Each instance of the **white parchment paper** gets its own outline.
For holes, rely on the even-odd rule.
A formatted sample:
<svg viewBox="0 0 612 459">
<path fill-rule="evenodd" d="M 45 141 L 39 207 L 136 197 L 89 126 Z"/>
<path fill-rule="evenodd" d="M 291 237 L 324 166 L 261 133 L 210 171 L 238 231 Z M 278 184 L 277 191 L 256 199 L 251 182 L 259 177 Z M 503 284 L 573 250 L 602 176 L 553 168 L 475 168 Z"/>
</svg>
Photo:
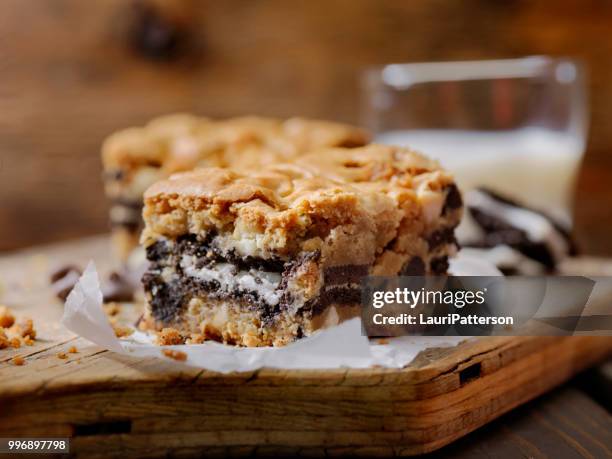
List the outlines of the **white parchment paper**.
<svg viewBox="0 0 612 459">
<path fill-rule="evenodd" d="M 256 370 L 264 367 L 288 369 L 324 369 L 344 367 L 351 368 L 365 368 L 375 365 L 399 369 L 410 363 L 419 352 L 428 348 L 454 346 L 468 338 L 464 337 L 402 337 L 385 340 L 385 345 L 361 335 L 361 319 L 355 318 L 284 347 L 244 348 L 209 342 L 201 344 L 170 346 L 160 346 L 153 344 L 153 335 L 138 331 L 126 338 L 117 338 L 102 308 L 102 296 L 99 279 L 94 262 L 90 263 L 66 300 L 62 324 L 74 333 L 108 350 L 133 356 L 166 358 L 161 352 L 163 348 L 179 350 L 187 354 L 186 365 L 224 373 Z M 452 261 L 450 271 L 456 275 L 500 275 L 496 268 L 480 260 L 460 256 Z"/>
</svg>

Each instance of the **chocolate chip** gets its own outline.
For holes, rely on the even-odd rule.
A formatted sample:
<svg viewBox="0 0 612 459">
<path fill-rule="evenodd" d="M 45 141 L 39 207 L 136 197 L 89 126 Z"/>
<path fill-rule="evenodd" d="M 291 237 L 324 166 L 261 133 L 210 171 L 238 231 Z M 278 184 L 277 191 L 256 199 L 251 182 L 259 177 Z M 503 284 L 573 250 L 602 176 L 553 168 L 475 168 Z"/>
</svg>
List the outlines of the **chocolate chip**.
<svg viewBox="0 0 612 459">
<path fill-rule="evenodd" d="M 447 187 L 447 191 L 446 198 L 443 209 L 442 214 L 445 215 L 450 211 L 455 210 L 459 208 L 463 205 L 463 201 L 460 193 L 457 186 L 454 184 L 452 184 Z"/>
<path fill-rule="evenodd" d="M 117 272 L 112 272 L 107 280 L 102 287 L 103 299 L 104 302 L 126 302 L 133 301 L 135 287 L 127 277 Z"/>
<path fill-rule="evenodd" d="M 448 256 L 441 257 L 435 258 L 430 261 L 430 269 L 433 274 L 438 275 L 443 275 L 447 273 L 449 267 Z"/>
<path fill-rule="evenodd" d="M 425 264 L 422 258 L 415 256 L 410 259 L 400 270 L 399 275 L 406 276 L 425 276 Z"/>
<path fill-rule="evenodd" d="M 53 271 L 50 276 L 51 287 L 57 297 L 63 301 L 65 301 L 71 291 L 81 275 L 82 271 L 80 268 L 74 265 L 67 265 Z"/>
<path fill-rule="evenodd" d="M 456 241 L 453 228 L 442 228 L 437 230 L 430 234 L 428 238 L 429 250 L 432 250 L 437 247 L 443 244 L 456 244 Z"/>
</svg>

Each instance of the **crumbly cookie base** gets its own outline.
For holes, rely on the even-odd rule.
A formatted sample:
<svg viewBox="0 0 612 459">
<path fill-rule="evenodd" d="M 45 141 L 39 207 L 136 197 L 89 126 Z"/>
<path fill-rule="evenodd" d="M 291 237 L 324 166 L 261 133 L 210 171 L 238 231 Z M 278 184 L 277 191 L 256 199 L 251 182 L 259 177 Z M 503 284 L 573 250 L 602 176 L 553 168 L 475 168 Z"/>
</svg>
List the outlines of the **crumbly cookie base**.
<svg viewBox="0 0 612 459">
<path fill-rule="evenodd" d="M 227 300 L 213 300 L 202 297 L 197 297 L 192 299 L 187 307 L 172 324 L 164 324 L 156 323 L 152 317 L 149 308 L 145 312 L 142 328 L 159 330 L 164 327 L 172 326 L 185 336 L 200 335 L 205 339 L 220 342 L 225 344 L 249 347 L 284 346 L 300 338 L 309 336 L 319 330 L 334 326 L 348 319 L 359 316 L 361 309 L 360 304 L 331 304 L 315 316 L 307 314 L 294 314 L 287 312 L 280 312 L 271 323 L 264 323 L 258 311 L 245 304 Z"/>
</svg>

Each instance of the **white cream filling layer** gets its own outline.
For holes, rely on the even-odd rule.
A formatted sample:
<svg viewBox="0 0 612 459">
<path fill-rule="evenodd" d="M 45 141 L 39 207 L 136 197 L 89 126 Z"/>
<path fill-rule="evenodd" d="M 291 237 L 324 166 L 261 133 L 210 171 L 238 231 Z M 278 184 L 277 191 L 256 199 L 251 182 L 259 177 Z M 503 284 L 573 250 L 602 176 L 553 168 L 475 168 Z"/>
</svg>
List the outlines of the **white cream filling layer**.
<svg viewBox="0 0 612 459">
<path fill-rule="evenodd" d="M 266 246 L 263 234 L 258 234 L 246 232 L 240 232 L 237 227 L 233 234 L 226 234 L 216 236 L 213 241 L 213 245 L 220 249 L 222 253 L 234 250 L 236 254 L 243 257 L 249 256 L 256 257 L 262 257 L 267 253 Z"/>
<path fill-rule="evenodd" d="M 180 266 L 185 274 L 191 277 L 205 281 L 215 281 L 219 283 L 221 291 L 230 292 L 237 290 L 255 292 L 269 305 L 275 305 L 279 303 L 282 292 L 277 290 L 281 280 L 281 274 L 277 273 L 257 270 L 253 269 L 249 270 L 240 270 L 235 274 L 235 266 L 229 263 L 217 263 L 211 266 L 196 268 L 196 257 L 192 255 L 183 255 L 180 262 Z"/>
</svg>

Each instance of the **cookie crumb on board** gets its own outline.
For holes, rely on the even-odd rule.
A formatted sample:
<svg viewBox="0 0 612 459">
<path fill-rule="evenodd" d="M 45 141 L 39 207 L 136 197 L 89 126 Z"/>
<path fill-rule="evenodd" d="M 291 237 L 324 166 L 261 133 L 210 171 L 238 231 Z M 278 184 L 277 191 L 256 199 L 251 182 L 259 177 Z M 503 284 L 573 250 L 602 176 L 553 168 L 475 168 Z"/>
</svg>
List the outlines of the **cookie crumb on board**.
<svg viewBox="0 0 612 459">
<path fill-rule="evenodd" d="M 3 349 L 8 347 L 10 343 L 3 329 L 1 327 L 0 330 L 0 349 Z"/>
<path fill-rule="evenodd" d="M 14 316 L 8 307 L 0 304 L 0 349 L 13 348 L 19 348 L 23 345 L 33 345 L 36 335 L 32 319 L 24 318 L 17 322 L 15 320 Z"/>
<path fill-rule="evenodd" d="M 120 338 L 125 337 L 132 335 L 135 332 L 132 328 L 115 324 L 112 324 L 116 337 Z"/>
<path fill-rule="evenodd" d="M 179 361 L 186 361 L 187 357 L 187 354 L 181 351 L 169 349 L 163 349 L 162 352 L 163 355 L 172 359 Z"/>
<path fill-rule="evenodd" d="M 67 354 L 63 352 L 60 352 L 56 354 L 57 358 L 62 359 L 67 359 Z"/>
<path fill-rule="evenodd" d="M 206 337 L 204 335 L 200 334 L 192 333 L 188 339 L 186 340 L 186 344 L 201 344 L 205 342 L 206 341 Z"/>
<path fill-rule="evenodd" d="M 33 325 L 33 319 L 25 318 L 20 321 L 13 327 L 16 334 L 24 338 L 27 337 L 34 339 L 36 338 L 36 331 Z"/>
<path fill-rule="evenodd" d="M 78 349 L 74 346 L 72 346 L 68 349 L 68 353 L 69 353 L 73 354 L 78 353 Z"/>
<path fill-rule="evenodd" d="M 16 356 L 11 359 L 11 361 L 12 363 L 17 366 L 21 366 L 25 364 L 25 359 L 21 356 Z"/>
<path fill-rule="evenodd" d="M 14 323 L 15 322 L 15 318 L 8 307 L 4 305 L 0 305 L 0 328 L 7 328 L 11 327 Z"/>
<path fill-rule="evenodd" d="M 11 312 L 11 310 L 5 306 L 0 306 L 0 349 L 12 348 L 17 349 L 24 345 L 32 346 L 36 337 L 36 331 L 34 328 L 34 322 L 30 319 L 25 318 L 16 322 L 15 317 Z"/>
<path fill-rule="evenodd" d="M 156 344 L 160 345 L 176 345 L 185 343 L 185 337 L 183 337 L 179 331 L 173 328 L 164 328 L 159 332 L 157 334 Z"/>
</svg>

